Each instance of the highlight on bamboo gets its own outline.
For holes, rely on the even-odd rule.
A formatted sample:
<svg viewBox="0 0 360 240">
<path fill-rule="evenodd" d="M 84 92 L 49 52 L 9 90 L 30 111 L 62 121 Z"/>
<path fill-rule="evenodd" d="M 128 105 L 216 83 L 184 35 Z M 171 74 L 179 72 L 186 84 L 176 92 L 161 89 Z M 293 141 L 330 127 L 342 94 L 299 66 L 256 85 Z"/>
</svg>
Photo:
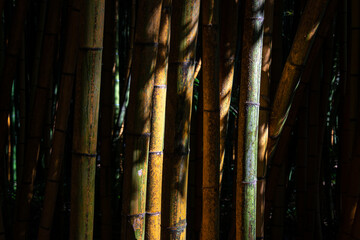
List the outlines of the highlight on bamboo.
<svg viewBox="0 0 360 240">
<path fill-rule="evenodd" d="M 162 240 L 248 240 L 317 239 L 360 240 L 360 1 L 352 0 L 127 0 L 0 0 L 0 240 L 81 240 L 85 239 Z"/>
</svg>

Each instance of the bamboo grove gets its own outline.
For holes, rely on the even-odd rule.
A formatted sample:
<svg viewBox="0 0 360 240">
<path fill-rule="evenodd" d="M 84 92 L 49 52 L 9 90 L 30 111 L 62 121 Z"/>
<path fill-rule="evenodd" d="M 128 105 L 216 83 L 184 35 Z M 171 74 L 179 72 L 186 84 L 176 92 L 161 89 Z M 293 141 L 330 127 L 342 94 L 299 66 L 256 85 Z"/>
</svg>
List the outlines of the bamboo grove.
<svg viewBox="0 0 360 240">
<path fill-rule="evenodd" d="M 56 239 L 124 239 L 156 240 L 161 239 L 241 240 L 248 239 L 323 239 L 360 240 L 360 100 L 359 96 L 360 56 L 360 1 L 353 0 L 86 0 L 0 0 L 0 240 Z"/>
</svg>

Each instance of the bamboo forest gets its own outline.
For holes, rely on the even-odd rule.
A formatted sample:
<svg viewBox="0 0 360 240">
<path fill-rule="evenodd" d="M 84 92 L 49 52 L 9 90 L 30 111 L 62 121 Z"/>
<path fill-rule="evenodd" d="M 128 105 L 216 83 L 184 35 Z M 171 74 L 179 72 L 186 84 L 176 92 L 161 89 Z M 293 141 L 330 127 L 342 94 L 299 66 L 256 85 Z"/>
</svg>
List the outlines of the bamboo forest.
<svg viewBox="0 0 360 240">
<path fill-rule="evenodd" d="M 0 0 L 0 240 L 108 240 L 112 239 L 131 240 L 262 240 L 360 240 L 360 0 Z"/>
</svg>

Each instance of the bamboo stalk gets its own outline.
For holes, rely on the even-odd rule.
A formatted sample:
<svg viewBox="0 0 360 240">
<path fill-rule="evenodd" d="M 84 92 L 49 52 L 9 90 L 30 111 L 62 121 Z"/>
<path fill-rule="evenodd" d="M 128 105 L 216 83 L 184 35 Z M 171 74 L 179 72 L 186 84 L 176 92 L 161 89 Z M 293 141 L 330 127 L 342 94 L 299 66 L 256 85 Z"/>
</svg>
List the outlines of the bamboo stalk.
<svg viewBox="0 0 360 240">
<path fill-rule="evenodd" d="M 122 222 L 122 239 L 143 239 L 145 231 L 146 192 L 149 148 L 151 120 L 151 109 L 154 84 L 154 74 L 158 49 L 158 40 L 161 14 L 162 0 L 157 0 L 152 2 L 144 1 L 138 1 L 136 28 L 135 35 L 133 60 L 131 70 L 131 78 L 129 108 L 127 115 L 125 161 L 123 191 Z"/>
<path fill-rule="evenodd" d="M 272 61 L 272 42 L 274 6 L 274 0 L 265 1 L 264 18 L 264 32 L 262 56 L 262 63 L 260 97 L 259 124 L 259 138 L 257 170 L 257 219 L 256 224 L 257 234 L 257 238 L 264 238 L 265 209 L 265 190 L 266 182 L 267 160 L 267 154 L 266 149 L 268 140 L 269 116 L 270 108 L 271 104 L 270 99 L 270 85 L 271 83 L 270 72 Z"/>
<path fill-rule="evenodd" d="M 238 131 L 238 144 L 236 190 L 236 239 L 256 239 L 256 187 L 257 165 L 258 137 L 258 126 L 261 71 L 261 62 L 263 31 L 263 13 L 264 1 L 259 1 L 247 0 L 245 3 L 245 12 L 243 37 L 241 74 L 239 108 Z"/>
<path fill-rule="evenodd" d="M 202 69 L 203 91 L 203 166 L 202 193 L 203 197 L 202 212 L 202 222 L 201 226 L 200 239 L 219 239 L 219 195 L 220 141 L 220 126 L 219 93 L 219 64 L 218 60 L 219 52 L 219 1 L 215 0 L 206 0 L 202 2 L 201 12 L 202 10 L 202 57 L 203 65 Z"/>
<path fill-rule="evenodd" d="M 320 24 L 324 10 L 326 8 L 328 1 L 326 0 L 322 0 L 318 1 L 308 1 L 299 23 L 298 29 L 295 36 L 291 50 L 283 70 L 281 78 L 279 82 L 272 107 L 270 118 L 269 133 L 269 138 L 276 142 L 279 137 L 287 117 L 295 90 L 298 84 L 301 73 L 306 60 L 307 54 L 312 45 L 316 33 Z M 269 144 L 268 150 L 268 155 L 270 158 L 275 148 L 275 144 Z"/>
<path fill-rule="evenodd" d="M 112 199 L 113 195 L 112 182 L 113 172 L 112 149 L 113 129 L 114 89 L 115 49 L 115 29 L 116 25 L 115 20 L 115 0 L 105 0 L 106 9 L 105 7 L 104 37 L 103 42 L 104 47 L 103 54 L 103 60 L 101 76 L 100 103 L 100 157 L 101 161 L 100 174 L 100 194 L 101 216 L 101 240 L 108 240 L 112 239 L 112 220 L 113 214 Z"/>
<path fill-rule="evenodd" d="M 221 190 L 225 152 L 225 144 L 227 133 L 230 102 L 231 98 L 234 74 L 237 35 L 238 17 L 238 9 L 239 5 L 238 1 L 232 0 L 222 0 L 220 4 L 220 43 L 219 75 L 220 107 L 220 173 L 219 186 Z"/>
<path fill-rule="evenodd" d="M 70 2 L 68 7 L 69 13 L 68 19 L 67 34 L 68 38 L 65 44 L 65 50 L 58 96 L 57 107 L 55 117 L 53 141 L 45 189 L 45 195 L 38 233 L 38 239 L 41 240 L 50 239 L 50 234 L 51 232 L 56 201 L 58 193 L 62 169 L 64 154 L 70 107 L 73 91 L 74 80 L 76 71 L 75 70 L 79 45 L 78 39 L 79 33 L 79 23 L 80 8 L 82 0 L 75 0 Z"/>
<path fill-rule="evenodd" d="M 151 133 L 149 151 L 148 176 L 147 189 L 145 239 L 160 239 L 161 233 L 161 200 L 162 186 L 163 164 L 164 137 L 166 96 L 168 63 L 170 44 L 171 11 L 171 0 L 164 0 L 163 3 L 162 8 L 159 37 L 159 46 L 155 71 L 154 90 L 152 100 L 153 106 L 152 110 L 151 129 Z"/>
<path fill-rule="evenodd" d="M 166 105 L 165 130 L 164 157 L 164 170 L 162 199 L 162 238 L 167 239 L 186 239 L 186 233 L 187 191 L 189 158 L 191 113 L 192 106 L 196 43 L 198 28 L 200 0 L 193 1 L 173 0 L 172 8 L 178 10 L 172 12 L 171 36 L 170 43 L 171 49 L 169 57 L 168 83 Z"/>
<path fill-rule="evenodd" d="M 70 239 L 93 239 L 94 203 L 96 156 L 99 107 L 100 92 L 102 52 L 103 46 L 104 16 L 105 0 L 94 0 L 88 1 L 80 15 L 80 27 L 83 31 L 77 65 L 76 77 L 74 119 L 73 142 L 71 188 L 71 204 L 70 227 Z"/>
</svg>

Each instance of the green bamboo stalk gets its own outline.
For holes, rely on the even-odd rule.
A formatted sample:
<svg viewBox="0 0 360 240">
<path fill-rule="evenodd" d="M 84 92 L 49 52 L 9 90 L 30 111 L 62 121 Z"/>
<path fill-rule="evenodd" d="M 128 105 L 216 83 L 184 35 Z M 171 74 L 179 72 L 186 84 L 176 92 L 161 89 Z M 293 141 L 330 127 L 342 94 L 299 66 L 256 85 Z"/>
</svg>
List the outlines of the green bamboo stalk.
<svg viewBox="0 0 360 240">
<path fill-rule="evenodd" d="M 39 155 L 42 134 L 44 119 L 45 121 L 45 111 L 47 103 L 47 97 L 49 90 L 49 83 L 52 78 L 53 61 L 55 53 L 55 49 L 60 20 L 60 17 L 62 1 L 60 0 L 51 1 L 49 5 L 46 25 L 45 30 L 43 50 L 40 61 L 42 69 L 39 73 L 39 77 L 34 97 L 34 107 L 29 109 L 33 109 L 29 115 L 29 128 L 27 138 L 24 163 L 21 181 L 18 189 L 16 203 L 16 220 L 13 234 L 15 239 L 25 239 L 28 225 L 31 220 L 30 215 L 30 206 L 33 193 L 34 183 Z"/>
<path fill-rule="evenodd" d="M 201 12 L 202 10 L 202 57 L 203 65 L 202 69 L 203 91 L 203 169 L 202 192 L 203 196 L 202 213 L 202 222 L 200 235 L 200 239 L 219 239 L 219 190 L 220 156 L 220 124 L 219 93 L 219 29 L 219 0 L 206 0 L 202 2 Z"/>
<path fill-rule="evenodd" d="M 239 110 L 238 129 L 238 146 L 236 188 L 236 239 L 256 239 L 256 188 L 257 166 L 258 136 L 258 126 L 261 70 L 262 45 L 263 35 L 263 9 L 265 1 L 246 0 L 244 5 L 245 11 L 243 37 L 243 41 L 240 88 Z"/>
<path fill-rule="evenodd" d="M 93 239 L 94 198 L 95 186 L 95 179 L 97 136 L 98 127 L 101 69 L 104 24 L 105 0 L 93 0 L 87 2 L 81 14 L 80 29 L 84 30 L 80 44 L 80 50 L 77 64 L 75 96 L 73 141 L 71 191 L 70 239 Z"/>
<path fill-rule="evenodd" d="M 151 109 L 154 84 L 154 74 L 158 49 L 158 42 L 161 14 L 162 0 L 158 0 L 150 2 L 142 0 L 138 2 L 133 59 L 131 70 L 131 78 L 129 108 L 126 121 L 126 145 L 123 189 L 122 222 L 121 230 L 122 232 L 122 239 L 144 239 L 145 227 L 145 216 L 146 198 L 147 176 L 151 120 Z"/>
<path fill-rule="evenodd" d="M 159 38 L 159 46 L 155 71 L 155 77 L 153 97 L 152 99 L 153 103 L 151 126 L 151 134 L 149 152 L 148 175 L 146 209 L 146 214 L 145 239 L 160 239 L 161 233 L 161 200 L 162 186 L 163 164 L 164 135 L 165 119 L 166 93 L 168 64 L 168 60 L 170 45 L 171 9 L 171 0 L 164 0 L 162 7 Z"/>
<path fill-rule="evenodd" d="M 171 37 L 170 43 L 171 49 L 169 57 L 168 84 L 166 104 L 165 136 L 164 153 L 164 169 L 166 169 L 163 179 L 162 208 L 162 222 L 161 226 L 163 239 L 186 239 L 186 231 L 187 191 L 189 157 L 191 116 L 195 62 L 196 41 L 198 28 L 200 1 L 173 0 L 172 9 L 178 9 L 172 12 Z"/>
<path fill-rule="evenodd" d="M 76 70 L 75 70 L 79 45 L 78 41 L 79 33 L 79 26 L 80 6 L 82 6 L 82 0 L 74 0 L 69 3 L 68 9 L 69 13 L 68 19 L 67 34 L 68 38 L 65 44 L 65 51 L 64 55 L 63 66 L 58 94 L 57 109 L 55 115 L 55 123 L 52 146 L 45 190 L 45 195 L 38 233 L 38 240 L 46 240 L 50 239 L 55 208 L 61 176 L 64 154 L 66 138 L 67 126 L 69 115 L 73 89 L 74 81 Z"/>
</svg>

